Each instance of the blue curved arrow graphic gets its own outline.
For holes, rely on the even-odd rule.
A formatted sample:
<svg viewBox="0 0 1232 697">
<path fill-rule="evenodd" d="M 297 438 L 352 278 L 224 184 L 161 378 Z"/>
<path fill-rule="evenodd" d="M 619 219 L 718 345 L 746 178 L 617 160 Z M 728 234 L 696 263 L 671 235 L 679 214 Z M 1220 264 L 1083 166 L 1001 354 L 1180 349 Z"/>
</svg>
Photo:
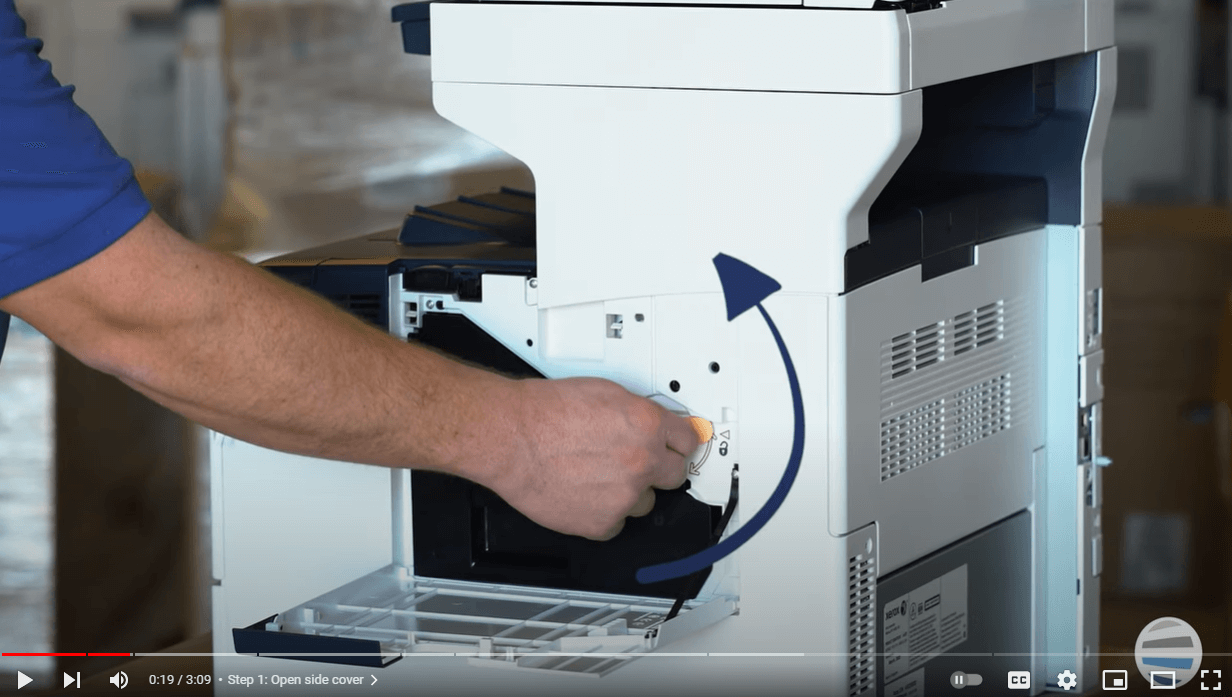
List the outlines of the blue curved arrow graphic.
<svg viewBox="0 0 1232 697">
<path fill-rule="evenodd" d="M 797 476 L 803 453 L 805 424 L 802 396 L 795 368 L 784 342 L 775 324 L 761 303 L 765 298 L 781 289 L 781 284 L 744 262 L 720 253 L 713 260 L 723 288 L 729 322 L 755 306 L 769 327 L 784 362 L 793 401 L 794 426 L 792 447 L 786 469 L 776 488 L 763 506 L 746 524 L 717 544 L 693 555 L 675 561 L 644 567 L 637 571 L 636 578 L 640 583 L 647 584 L 688 576 L 711 566 L 732 553 L 759 532 L 783 504 Z"/>
</svg>

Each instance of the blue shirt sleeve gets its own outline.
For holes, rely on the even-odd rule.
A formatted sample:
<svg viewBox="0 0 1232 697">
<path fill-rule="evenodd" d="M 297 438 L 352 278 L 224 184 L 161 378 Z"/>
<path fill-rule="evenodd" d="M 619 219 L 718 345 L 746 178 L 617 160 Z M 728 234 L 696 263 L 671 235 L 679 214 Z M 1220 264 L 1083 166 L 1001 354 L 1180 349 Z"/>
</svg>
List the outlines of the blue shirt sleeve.
<svg viewBox="0 0 1232 697">
<path fill-rule="evenodd" d="M 0 0 L 0 299 L 63 272 L 99 253 L 129 231 L 149 213 L 150 205 L 136 183 L 131 163 L 118 156 L 91 118 L 74 103 L 72 86 L 61 86 L 53 76 L 50 64 L 38 57 L 43 42 L 27 37 L 25 24 L 18 15 L 13 0 Z"/>
</svg>

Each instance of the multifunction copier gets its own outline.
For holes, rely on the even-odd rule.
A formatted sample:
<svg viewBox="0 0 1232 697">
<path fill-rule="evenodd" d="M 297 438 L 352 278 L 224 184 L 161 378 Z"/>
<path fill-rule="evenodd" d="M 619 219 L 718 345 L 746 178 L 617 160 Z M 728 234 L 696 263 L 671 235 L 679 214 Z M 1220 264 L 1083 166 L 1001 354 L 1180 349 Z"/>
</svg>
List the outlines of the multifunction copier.
<svg viewBox="0 0 1232 697">
<path fill-rule="evenodd" d="M 1008 688 L 1079 693 L 1096 685 L 1101 547 L 1101 159 L 1116 83 L 1111 0 L 672 0 L 431 2 L 393 10 L 407 51 L 431 54 L 434 106 L 440 114 L 527 164 L 535 190 L 504 189 L 414 208 L 401 228 L 281 257 L 264 265 L 397 336 L 508 374 L 529 377 L 599 376 L 714 425 L 714 437 L 689 457 L 689 482 L 607 543 L 566 536 L 538 527 L 485 488 L 445 475 L 326 461 L 277 453 L 213 433 L 210 444 L 215 681 L 218 694 L 286 693 L 363 677 L 365 695 L 800 695 L 858 697 L 1001 693 Z"/>
</svg>

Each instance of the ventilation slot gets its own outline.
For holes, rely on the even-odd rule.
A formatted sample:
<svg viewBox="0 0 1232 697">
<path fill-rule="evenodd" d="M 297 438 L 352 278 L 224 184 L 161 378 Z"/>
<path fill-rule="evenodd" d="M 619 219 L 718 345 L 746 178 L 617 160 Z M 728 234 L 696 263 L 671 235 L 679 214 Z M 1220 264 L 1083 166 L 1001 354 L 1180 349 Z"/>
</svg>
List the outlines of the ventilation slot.
<svg viewBox="0 0 1232 697">
<path fill-rule="evenodd" d="M 998 340 L 1004 337 L 1004 303 L 1000 301 L 958 315 L 953 320 L 954 347 L 953 354 L 957 356 Z"/>
<path fill-rule="evenodd" d="M 893 378 L 898 378 L 936 363 L 944 357 L 944 323 L 939 322 L 894 338 L 891 342 L 891 366 Z"/>
<path fill-rule="evenodd" d="M 1010 374 L 1004 374 L 958 392 L 949 401 L 948 412 L 952 419 L 952 427 L 947 429 L 950 443 L 950 450 L 960 449 L 1011 427 L 1011 403 Z"/>
<path fill-rule="evenodd" d="M 381 297 L 376 294 L 357 294 L 336 296 L 335 301 L 342 309 L 366 321 L 379 326 L 384 325 L 380 305 Z"/>
<path fill-rule="evenodd" d="M 876 678 L 875 645 L 876 618 L 875 613 L 875 566 L 871 553 L 858 555 L 849 559 L 848 591 L 849 609 L 849 697 L 856 697 L 872 689 Z"/>
<path fill-rule="evenodd" d="M 883 481 L 945 455 L 944 428 L 944 400 L 937 400 L 885 421 L 881 425 L 881 477 Z"/>
<path fill-rule="evenodd" d="M 884 421 L 881 425 L 881 480 L 885 481 L 924 464 L 1011 428 L 1013 408 L 1010 373 L 1004 373 Z"/>
</svg>

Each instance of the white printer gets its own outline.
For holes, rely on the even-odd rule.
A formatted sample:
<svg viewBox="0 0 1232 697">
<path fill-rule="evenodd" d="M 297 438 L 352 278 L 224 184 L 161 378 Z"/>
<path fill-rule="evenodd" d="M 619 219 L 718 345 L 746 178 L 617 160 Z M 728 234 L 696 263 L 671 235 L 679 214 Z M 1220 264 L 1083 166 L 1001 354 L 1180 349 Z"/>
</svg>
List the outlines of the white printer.
<svg viewBox="0 0 1232 697">
<path fill-rule="evenodd" d="M 436 2 L 395 8 L 408 52 L 432 53 L 434 104 L 442 115 L 524 161 L 535 177 L 535 192 L 506 190 L 415 209 L 402 228 L 275 259 L 265 265 L 399 336 L 517 376 L 604 376 L 676 410 L 714 421 L 716 437 L 691 456 L 689 486 L 660 496 L 653 512 L 604 543 L 559 535 L 532 523 L 484 488 L 452 477 L 295 457 L 211 436 L 215 682 L 218 694 L 304 693 L 313 685 L 363 684 L 365 695 L 896 695 L 1001 693 L 1012 679 L 1023 690 L 1081 692 L 1097 684 L 1100 535 L 1101 157 L 1116 84 L 1111 0 L 790 0 L 548 3 Z"/>
</svg>

